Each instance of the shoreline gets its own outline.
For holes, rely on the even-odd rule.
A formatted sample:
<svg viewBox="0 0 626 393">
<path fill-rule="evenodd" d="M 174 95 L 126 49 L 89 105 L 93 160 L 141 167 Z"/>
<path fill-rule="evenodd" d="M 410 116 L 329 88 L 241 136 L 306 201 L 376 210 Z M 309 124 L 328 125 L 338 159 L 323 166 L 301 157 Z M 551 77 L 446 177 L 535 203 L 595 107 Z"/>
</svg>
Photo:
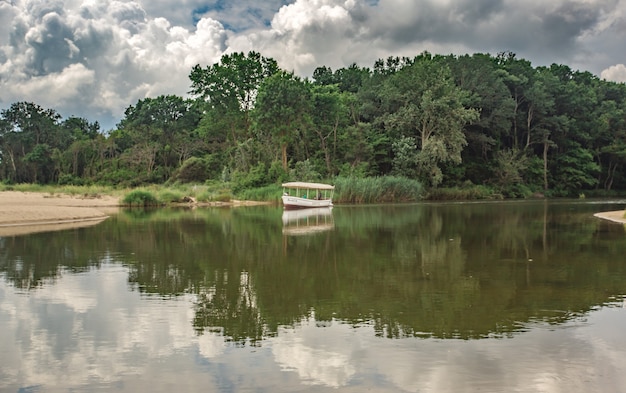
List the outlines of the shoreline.
<svg viewBox="0 0 626 393">
<path fill-rule="evenodd" d="M 594 217 L 609 221 L 616 223 L 626 224 L 626 220 L 625 213 L 626 215 L 626 210 L 621 210 L 617 211 L 612 211 L 596 213 L 595 212 Z"/>
<path fill-rule="evenodd" d="M 47 231 L 61 230 L 95 225 L 107 219 L 110 215 L 118 213 L 121 206 L 120 197 L 105 195 L 94 196 L 15 191 L 0 191 L 0 237 L 12 236 Z M 181 206 L 243 206 L 264 205 L 268 202 L 240 201 L 234 200 L 229 202 L 197 203 L 191 203 L 175 204 Z M 625 210 L 594 213 L 594 217 L 616 223 L 626 224 Z"/>
<path fill-rule="evenodd" d="M 1 191 L 0 196 L 0 236 L 13 236 L 48 231 L 53 231 L 95 225 L 119 211 L 120 199 L 112 196 L 100 196 L 94 197 L 74 195 L 15 191 Z"/>
<path fill-rule="evenodd" d="M 40 232 L 54 231 L 95 225 L 105 220 L 110 216 L 119 212 L 121 207 L 121 197 L 106 195 L 89 196 L 85 195 L 75 195 L 40 192 L 18 191 L 0 191 L 0 237 L 7 237 Z M 174 206 L 183 206 L 202 207 L 206 206 L 225 207 L 250 206 L 267 204 L 267 202 L 243 201 L 233 200 L 229 202 L 197 202 L 172 204 Z"/>
</svg>

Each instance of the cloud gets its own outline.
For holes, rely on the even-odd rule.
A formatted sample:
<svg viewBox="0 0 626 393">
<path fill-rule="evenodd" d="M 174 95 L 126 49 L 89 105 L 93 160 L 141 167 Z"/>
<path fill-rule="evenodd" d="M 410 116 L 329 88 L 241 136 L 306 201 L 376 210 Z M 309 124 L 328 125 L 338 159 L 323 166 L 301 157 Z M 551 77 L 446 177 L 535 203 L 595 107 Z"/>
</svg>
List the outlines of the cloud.
<svg viewBox="0 0 626 393">
<path fill-rule="evenodd" d="M 226 53 L 254 50 L 277 60 L 281 67 L 309 77 L 315 68 L 324 65 L 335 69 L 355 63 L 370 68 L 377 59 L 392 56 L 414 56 L 426 50 L 433 53 L 450 54 L 513 52 L 536 65 L 564 64 L 618 81 L 619 65 L 624 63 L 623 38 L 626 33 L 626 0 L 556 0 L 552 1 L 474 0 L 272 0 L 261 2 L 250 0 L 183 0 L 176 2 L 165 0 L 15 0 L 0 2 L 0 108 L 17 101 L 61 103 L 54 106 L 63 116 L 76 115 L 107 123 L 105 129 L 114 125 L 113 119 L 119 120 L 125 108 L 143 98 L 166 94 L 185 95 L 189 88 L 188 74 L 194 64 L 208 65 L 216 62 Z M 40 96 L 44 85 L 50 88 L 48 96 Z"/>
<path fill-rule="evenodd" d="M 618 82 L 622 83 L 626 83 L 626 66 L 623 64 L 618 64 L 610 67 L 602 71 L 600 75 L 601 78 L 610 81 Z"/>
<path fill-rule="evenodd" d="M 218 21 L 206 18 L 199 20 L 193 30 L 171 25 L 165 18 L 147 18 L 146 13 L 138 3 L 114 1 L 104 2 L 86 1 L 74 8 L 63 7 L 63 2 L 30 1 L 21 7 L 15 6 L 9 8 L 11 19 L 0 42 L 0 104 L 6 105 L 18 101 L 32 101 L 42 105 L 51 105 L 60 112 L 69 111 L 65 116 L 74 115 L 84 116 L 93 121 L 93 114 L 107 118 L 120 118 L 125 108 L 140 99 L 165 94 L 185 94 L 189 87 L 188 75 L 193 64 L 217 62 L 225 50 L 226 31 Z M 7 9 L 7 5 L 2 3 L 2 10 Z"/>
</svg>

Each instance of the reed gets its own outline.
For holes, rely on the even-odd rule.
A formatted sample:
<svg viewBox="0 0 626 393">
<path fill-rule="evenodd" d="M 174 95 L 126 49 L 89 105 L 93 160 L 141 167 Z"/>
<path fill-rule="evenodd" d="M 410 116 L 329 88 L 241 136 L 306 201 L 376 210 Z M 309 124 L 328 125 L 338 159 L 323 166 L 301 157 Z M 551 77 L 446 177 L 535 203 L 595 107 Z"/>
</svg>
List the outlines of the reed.
<svg viewBox="0 0 626 393">
<path fill-rule="evenodd" d="M 282 191 L 282 187 L 277 184 L 273 184 L 267 186 L 256 188 L 245 189 L 240 191 L 236 194 L 236 198 L 241 200 L 260 201 L 279 202 Z"/>
<path fill-rule="evenodd" d="M 410 202 L 420 200 L 423 190 L 422 184 L 416 180 L 401 177 L 387 176 L 382 177 L 370 177 L 366 178 L 346 177 L 339 177 L 335 179 L 335 183 L 336 191 L 333 199 L 338 203 L 377 203 Z"/>
<path fill-rule="evenodd" d="M 471 185 L 473 186 L 458 188 L 459 187 L 447 188 L 440 188 L 430 189 L 423 199 L 427 200 L 442 201 L 484 200 L 504 199 L 503 195 L 486 186 L 478 185 Z"/>
</svg>

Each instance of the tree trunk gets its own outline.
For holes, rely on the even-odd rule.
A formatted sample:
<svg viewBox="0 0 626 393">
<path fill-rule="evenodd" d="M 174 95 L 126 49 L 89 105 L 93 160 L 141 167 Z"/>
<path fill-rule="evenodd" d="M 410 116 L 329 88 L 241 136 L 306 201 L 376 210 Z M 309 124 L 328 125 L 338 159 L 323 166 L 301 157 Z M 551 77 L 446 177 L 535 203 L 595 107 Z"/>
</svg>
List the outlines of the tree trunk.
<svg viewBox="0 0 626 393">
<path fill-rule="evenodd" d="M 281 159 L 283 168 L 286 172 L 288 170 L 287 161 L 287 145 L 286 143 L 282 143 L 281 146 Z"/>
<path fill-rule="evenodd" d="M 543 173 L 544 181 L 544 191 L 548 190 L 548 176 L 547 178 L 548 172 L 548 161 L 547 163 L 548 152 L 549 146 L 547 138 L 544 142 L 543 159 L 543 165 L 544 175 Z"/>
</svg>

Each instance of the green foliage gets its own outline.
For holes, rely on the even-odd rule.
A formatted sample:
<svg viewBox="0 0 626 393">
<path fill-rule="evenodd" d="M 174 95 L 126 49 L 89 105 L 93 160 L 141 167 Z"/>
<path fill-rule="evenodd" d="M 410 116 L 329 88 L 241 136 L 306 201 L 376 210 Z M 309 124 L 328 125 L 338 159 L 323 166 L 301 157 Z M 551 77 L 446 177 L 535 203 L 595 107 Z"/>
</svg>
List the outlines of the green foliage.
<svg viewBox="0 0 626 393">
<path fill-rule="evenodd" d="M 420 180 L 427 187 L 457 187 L 430 195 L 490 196 L 489 192 L 467 191 L 465 184 L 484 184 L 505 197 L 527 197 L 537 193 L 548 196 L 613 195 L 626 189 L 626 85 L 602 80 L 588 72 L 573 71 L 566 65 L 536 67 L 512 53 L 440 56 L 425 52 L 412 58 L 391 57 L 376 61 L 372 70 L 353 64 L 335 71 L 323 65 L 314 70 L 312 82 L 280 69 L 275 61 L 256 52 L 225 54 L 219 63 L 204 67 L 197 65 L 190 72 L 192 100 L 173 95 L 144 98 L 128 106 L 117 128 L 103 135 L 98 124 L 74 116 L 63 120 L 55 110 L 22 101 L 0 111 L 0 181 L 4 184 L 34 183 L 67 185 L 96 184 L 123 187 L 145 187 L 151 184 L 190 184 L 216 180 L 230 184 L 235 192 L 290 180 L 317 180 L 338 175 L 345 178 L 377 178 L 391 175 Z M 231 190 L 220 194 L 219 199 L 231 198 Z M 205 193 L 207 199 L 216 197 L 213 191 Z"/>
<path fill-rule="evenodd" d="M 73 174 L 64 174 L 60 176 L 59 175 L 58 184 L 61 185 L 74 185 L 79 186 L 86 185 L 86 179 L 72 175 Z"/>
<path fill-rule="evenodd" d="M 179 190 L 175 190 L 168 188 L 165 189 L 161 190 L 158 194 L 157 200 L 164 204 L 171 203 L 183 202 L 184 196 L 189 196 Z"/>
<path fill-rule="evenodd" d="M 417 145 L 413 137 L 404 137 L 404 136 L 393 142 L 392 147 L 394 155 L 392 175 L 411 178 L 415 177 L 418 163 L 417 150 Z"/>
<path fill-rule="evenodd" d="M 484 200 L 503 199 L 504 197 L 501 193 L 497 192 L 493 188 L 481 185 L 470 185 L 472 186 L 448 188 L 438 188 L 430 189 L 424 199 L 428 200 L 443 201 L 456 201 L 479 200 Z"/>
<path fill-rule="evenodd" d="M 208 177 L 207 163 L 204 159 L 197 157 L 191 157 L 185 161 L 179 169 L 172 175 L 171 180 L 186 183 L 201 182 L 205 181 Z"/>
<path fill-rule="evenodd" d="M 123 187 L 131 187 L 137 185 L 136 180 L 137 174 L 131 170 L 126 168 L 120 168 L 114 169 L 106 170 L 100 173 L 96 179 L 97 183 L 102 184 L 112 184 L 119 185 Z"/>
<path fill-rule="evenodd" d="M 122 199 L 122 203 L 129 206 L 145 207 L 148 206 L 156 206 L 161 204 L 155 196 L 150 192 L 145 190 L 137 189 L 132 191 L 126 195 Z"/>
<path fill-rule="evenodd" d="M 295 181 L 316 182 L 320 181 L 321 177 L 320 173 L 315 170 L 313 163 L 309 160 L 300 161 L 295 163 L 294 169 L 290 170 L 289 178 Z"/>
<path fill-rule="evenodd" d="M 261 162 L 256 165 L 247 173 L 239 172 L 233 173 L 231 182 L 233 191 L 237 193 L 245 189 L 258 188 L 266 185 L 270 183 L 267 170 L 265 164 Z"/>
<path fill-rule="evenodd" d="M 256 188 L 246 189 L 239 191 L 236 195 L 239 200 L 266 201 L 272 201 L 278 203 L 280 200 L 280 196 L 282 192 L 282 187 L 277 184 L 273 184 L 262 187 Z"/>
<path fill-rule="evenodd" d="M 367 177 L 370 172 L 369 169 L 369 164 L 366 162 L 360 162 L 356 164 L 352 164 L 346 163 L 342 164 L 340 168 L 339 175 L 341 177 L 345 177 L 352 178 L 350 177 L 359 178 L 363 178 Z"/>
<path fill-rule="evenodd" d="M 420 199 L 423 191 L 422 184 L 418 181 L 406 178 L 390 176 L 384 176 L 382 177 L 356 178 L 352 177 L 337 177 L 334 182 L 336 191 L 333 200 L 339 203 L 369 203 L 400 202 L 412 202 Z"/>
<path fill-rule="evenodd" d="M 289 177 L 288 173 L 283 169 L 281 161 L 273 161 L 270 166 L 268 173 L 268 181 L 278 183 L 282 183 L 286 181 Z"/>
</svg>

